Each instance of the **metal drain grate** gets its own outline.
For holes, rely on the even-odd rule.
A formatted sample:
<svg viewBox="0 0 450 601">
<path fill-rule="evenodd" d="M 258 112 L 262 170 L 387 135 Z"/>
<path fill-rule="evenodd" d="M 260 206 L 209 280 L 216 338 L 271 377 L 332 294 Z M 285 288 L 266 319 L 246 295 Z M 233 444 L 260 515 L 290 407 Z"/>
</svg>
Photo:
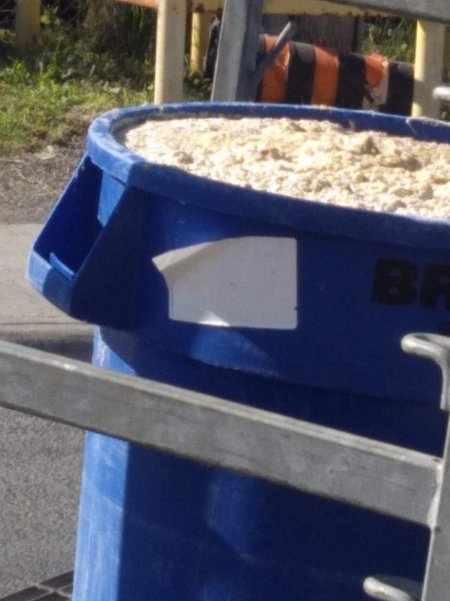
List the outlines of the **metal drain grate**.
<svg viewBox="0 0 450 601">
<path fill-rule="evenodd" d="M 35 584 L 23 590 L 1 598 L 0 601 L 66 601 L 71 599 L 73 578 L 73 571 L 71 571 L 38 584 Z"/>
</svg>

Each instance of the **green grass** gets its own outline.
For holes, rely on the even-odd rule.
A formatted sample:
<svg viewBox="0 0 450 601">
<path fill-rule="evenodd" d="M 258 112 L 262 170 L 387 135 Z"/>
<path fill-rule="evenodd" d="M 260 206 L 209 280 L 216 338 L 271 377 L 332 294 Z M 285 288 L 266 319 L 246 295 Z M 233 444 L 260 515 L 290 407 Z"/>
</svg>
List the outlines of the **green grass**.
<svg viewBox="0 0 450 601">
<path fill-rule="evenodd" d="M 0 28 L 0 153 L 27 148 L 32 149 L 51 144 L 65 144 L 72 136 L 85 133 L 87 126 L 97 114 L 113 108 L 153 102 L 153 66 L 155 15 L 150 11 L 136 7 L 114 6 L 104 0 L 90 0 L 86 5 L 82 22 L 68 24 L 61 19 L 56 9 L 47 9 L 42 16 L 42 32 L 40 46 L 26 56 L 19 56 L 14 47 L 14 34 L 9 30 Z M 406 19 L 395 22 L 378 19 L 366 25 L 363 52 L 377 51 L 393 59 L 412 61 L 414 49 L 414 23 Z M 197 75 L 185 80 L 185 100 L 208 100 L 210 91 Z"/>
<path fill-rule="evenodd" d="M 10 151 L 26 147 L 32 148 L 51 143 L 65 143 L 70 137 L 83 131 L 96 114 L 115 107 L 127 105 L 139 104 L 152 100 L 149 92 L 131 91 L 124 87 L 111 85 L 90 80 L 71 82 L 57 82 L 37 77 L 24 81 L 0 83 L 0 151 Z"/>
<path fill-rule="evenodd" d="M 64 48 L 60 51 L 53 49 L 50 54 L 47 48 L 41 48 L 27 57 L 14 56 L 10 48 L 2 54 L 0 46 L 0 152 L 14 151 L 23 148 L 34 148 L 53 143 L 64 143 L 70 137 L 85 130 L 86 126 L 96 114 L 120 106 L 139 104 L 152 101 L 153 93 L 152 85 L 146 85 L 142 82 L 137 86 L 125 78 L 112 73 L 111 79 L 106 77 L 108 71 L 107 58 L 103 56 L 103 61 L 89 60 L 89 56 L 79 56 L 75 53 L 70 60 Z"/>
<path fill-rule="evenodd" d="M 42 23 L 41 45 L 25 56 L 18 56 L 14 46 L 14 35 L 10 30 L 0 29 L 0 154 L 25 148 L 31 149 L 50 144 L 65 144 L 70 137 L 85 132 L 87 126 L 97 114 L 116 107 L 152 102 L 153 96 L 153 79 L 151 61 L 141 48 L 140 53 L 127 52 L 122 48 L 120 52 L 114 47 L 110 50 L 96 48 L 85 32 L 73 27 L 68 27 L 58 19 L 55 10 L 44 12 Z"/>
<path fill-rule="evenodd" d="M 113 108 L 150 103 L 153 99 L 153 75 L 152 62 L 148 53 L 127 52 L 125 48 L 117 54 L 115 50 L 93 48 L 75 31 L 65 28 L 58 21 L 44 30 L 40 46 L 26 56 L 18 56 L 14 48 L 14 37 L 11 32 L 0 29 L 0 153 L 11 152 L 26 148 L 36 149 L 49 144 L 65 144 L 73 136 L 85 132 L 87 126 L 97 114 Z M 185 80 L 185 100 L 209 99 L 209 90 L 197 76 Z"/>
<path fill-rule="evenodd" d="M 361 51 L 365 54 L 373 52 L 377 52 L 393 60 L 408 62 L 414 62 L 415 42 L 415 30 L 416 22 L 410 19 L 403 18 L 398 21 L 390 19 L 377 18 L 365 25 L 364 38 Z"/>
</svg>

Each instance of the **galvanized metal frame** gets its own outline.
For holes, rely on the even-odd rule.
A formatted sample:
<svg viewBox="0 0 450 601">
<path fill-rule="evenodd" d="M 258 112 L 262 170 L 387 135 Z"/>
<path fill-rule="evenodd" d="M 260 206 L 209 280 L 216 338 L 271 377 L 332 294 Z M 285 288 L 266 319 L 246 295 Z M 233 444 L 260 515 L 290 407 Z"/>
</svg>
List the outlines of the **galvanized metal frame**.
<svg viewBox="0 0 450 601">
<path fill-rule="evenodd" d="M 251 101 L 256 97 L 257 89 L 266 69 L 270 66 L 286 43 L 294 36 L 297 30 L 297 25 L 293 22 L 289 22 L 278 37 L 271 51 L 262 59 L 258 62 L 258 51 L 263 0 L 250 0 L 246 3 L 239 0 L 228 0 L 225 5 L 223 21 L 228 26 L 222 27 L 211 100 L 216 101 L 222 101 L 232 97 L 235 101 Z"/>
<path fill-rule="evenodd" d="M 412 116 L 438 117 L 439 113 L 439 103 L 430 91 L 441 84 L 441 75 L 443 60 L 443 41 L 445 34 L 444 23 L 450 23 L 450 11 L 446 0 L 264 0 L 263 10 L 268 14 L 348 15 L 361 16 L 397 14 L 419 19 L 417 30 L 415 63 L 416 81 Z M 216 11 L 232 0 L 197 0 L 190 2 L 186 0 L 117 0 L 152 8 L 158 7 L 158 23 L 157 46 L 155 65 L 155 101 L 159 103 L 180 102 L 182 98 L 183 64 L 186 16 L 186 10 L 194 11 L 194 15 L 191 59 L 195 69 L 201 70 L 201 59 L 198 44 L 200 38 L 205 35 L 207 21 L 203 18 L 207 11 Z M 227 73 L 235 63 L 233 57 L 228 66 L 222 66 L 219 72 L 230 85 L 220 82 L 212 98 L 217 101 L 241 99 L 236 94 L 237 85 L 232 74 Z M 238 22 L 238 29 L 230 32 L 235 38 L 236 45 L 242 47 L 240 27 Z M 236 4 L 238 10 L 240 4 L 246 11 L 246 4 L 250 7 L 253 0 L 239 0 Z M 236 53 L 232 43 L 226 43 L 234 58 Z M 248 92 L 246 98 L 253 99 Z"/>
<path fill-rule="evenodd" d="M 450 23 L 450 7 L 447 0 L 343 0 L 331 0 L 331 5 L 346 5 L 363 9 L 402 15 L 418 19 L 416 42 L 414 99 L 412 110 L 412 116 L 420 116 L 439 117 L 439 101 L 432 93 L 433 89 L 441 83 L 445 34 L 445 23 Z M 262 74 L 256 63 L 258 41 L 264 4 L 262 0 L 225 0 L 224 11 L 212 97 L 212 101 L 251 101 L 255 99 L 258 80 Z"/>
<path fill-rule="evenodd" d="M 127 440 L 165 452 L 265 479 L 276 483 L 428 526 L 431 531 L 431 541 L 422 601 L 443 601 L 450 586 L 450 438 L 448 434 L 443 458 L 435 457 L 208 396 L 166 385 L 101 369 L 79 362 L 5 342 L 0 342 L 0 405 Z M 444 378 L 442 408 L 449 410 L 450 341 L 446 338 L 430 335 L 415 335 L 404 338 L 403 347 L 408 352 L 434 360 L 440 365 Z M 409 599 L 398 596 L 401 592 L 385 599 Z"/>
<path fill-rule="evenodd" d="M 436 21 L 446 23 L 450 23 L 450 8 L 447 0 L 328 0 L 333 3 L 337 3 L 352 6 L 357 6 L 364 9 L 371 9 L 384 11 L 409 17 L 423 19 L 430 21 Z"/>
<path fill-rule="evenodd" d="M 423 454 L 325 428 L 279 415 L 136 377 L 126 376 L 7 343 L 0 343 L 0 373 L 2 377 L 0 404 L 82 428 L 96 431 L 166 452 L 266 479 L 278 484 L 337 499 L 426 525 L 438 472 L 436 460 Z M 408 481 L 407 489 L 414 502 L 405 502 L 405 476 Z M 371 472 L 377 474 L 376 481 L 366 478 Z"/>
<path fill-rule="evenodd" d="M 224 7 L 218 51 L 211 101 L 221 101 L 230 100 L 245 101 L 254 99 L 256 90 L 253 79 L 257 64 L 258 47 L 263 6 L 263 0 L 226 0 Z"/>
<path fill-rule="evenodd" d="M 440 86 L 434 89 L 433 96 L 437 99 L 441 101 L 441 102 L 450 103 L 450 86 Z"/>
<path fill-rule="evenodd" d="M 430 506 L 429 519 L 428 524 L 431 529 L 431 537 L 426 571 L 422 596 L 422 601 L 438 601 L 447 598 L 450 585 L 450 428 L 448 428 L 443 458 L 439 462 L 437 486 L 434 500 Z M 436 362 L 441 369 L 443 380 L 441 400 L 441 409 L 448 412 L 450 408 L 450 340 L 444 336 L 426 334 L 406 337 L 402 342 L 403 349 L 407 352 L 430 359 Z"/>
</svg>

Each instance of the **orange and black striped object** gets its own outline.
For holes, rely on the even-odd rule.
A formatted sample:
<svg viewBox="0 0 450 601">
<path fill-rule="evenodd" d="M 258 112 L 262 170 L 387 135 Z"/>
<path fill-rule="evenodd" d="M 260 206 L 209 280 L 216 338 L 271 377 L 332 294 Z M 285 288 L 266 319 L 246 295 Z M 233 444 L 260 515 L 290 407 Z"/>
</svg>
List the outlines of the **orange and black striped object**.
<svg viewBox="0 0 450 601">
<path fill-rule="evenodd" d="M 364 109 L 377 110 L 393 114 L 410 115 L 413 95 L 413 68 L 412 64 L 390 61 L 379 54 L 363 55 L 352 53 L 344 53 L 303 43 L 291 42 L 286 44 L 273 63 L 267 70 L 259 87 L 257 100 L 263 102 L 278 102 L 292 104 L 310 104 L 332 106 L 350 109 Z M 261 55 L 268 53 L 275 43 L 276 37 L 266 35 L 261 38 Z"/>
</svg>

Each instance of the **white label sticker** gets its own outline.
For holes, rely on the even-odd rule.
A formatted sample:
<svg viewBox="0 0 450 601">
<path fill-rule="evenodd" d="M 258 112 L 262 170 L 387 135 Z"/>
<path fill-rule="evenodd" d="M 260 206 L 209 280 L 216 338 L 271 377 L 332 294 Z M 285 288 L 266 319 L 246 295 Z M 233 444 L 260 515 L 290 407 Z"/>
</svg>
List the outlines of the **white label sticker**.
<svg viewBox="0 0 450 601">
<path fill-rule="evenodd" d="M 194 245 L 170 251 L 153 258 L 154 263 L 165 279 L 169 294 L 169 318 L 173 320 L 220 327 L 239 327 L 281 329 L 296 329 L 298 322 L 297 295 L 297 244 L 294 238 L 264 237 L 241 237 Z"/>
</svg>

